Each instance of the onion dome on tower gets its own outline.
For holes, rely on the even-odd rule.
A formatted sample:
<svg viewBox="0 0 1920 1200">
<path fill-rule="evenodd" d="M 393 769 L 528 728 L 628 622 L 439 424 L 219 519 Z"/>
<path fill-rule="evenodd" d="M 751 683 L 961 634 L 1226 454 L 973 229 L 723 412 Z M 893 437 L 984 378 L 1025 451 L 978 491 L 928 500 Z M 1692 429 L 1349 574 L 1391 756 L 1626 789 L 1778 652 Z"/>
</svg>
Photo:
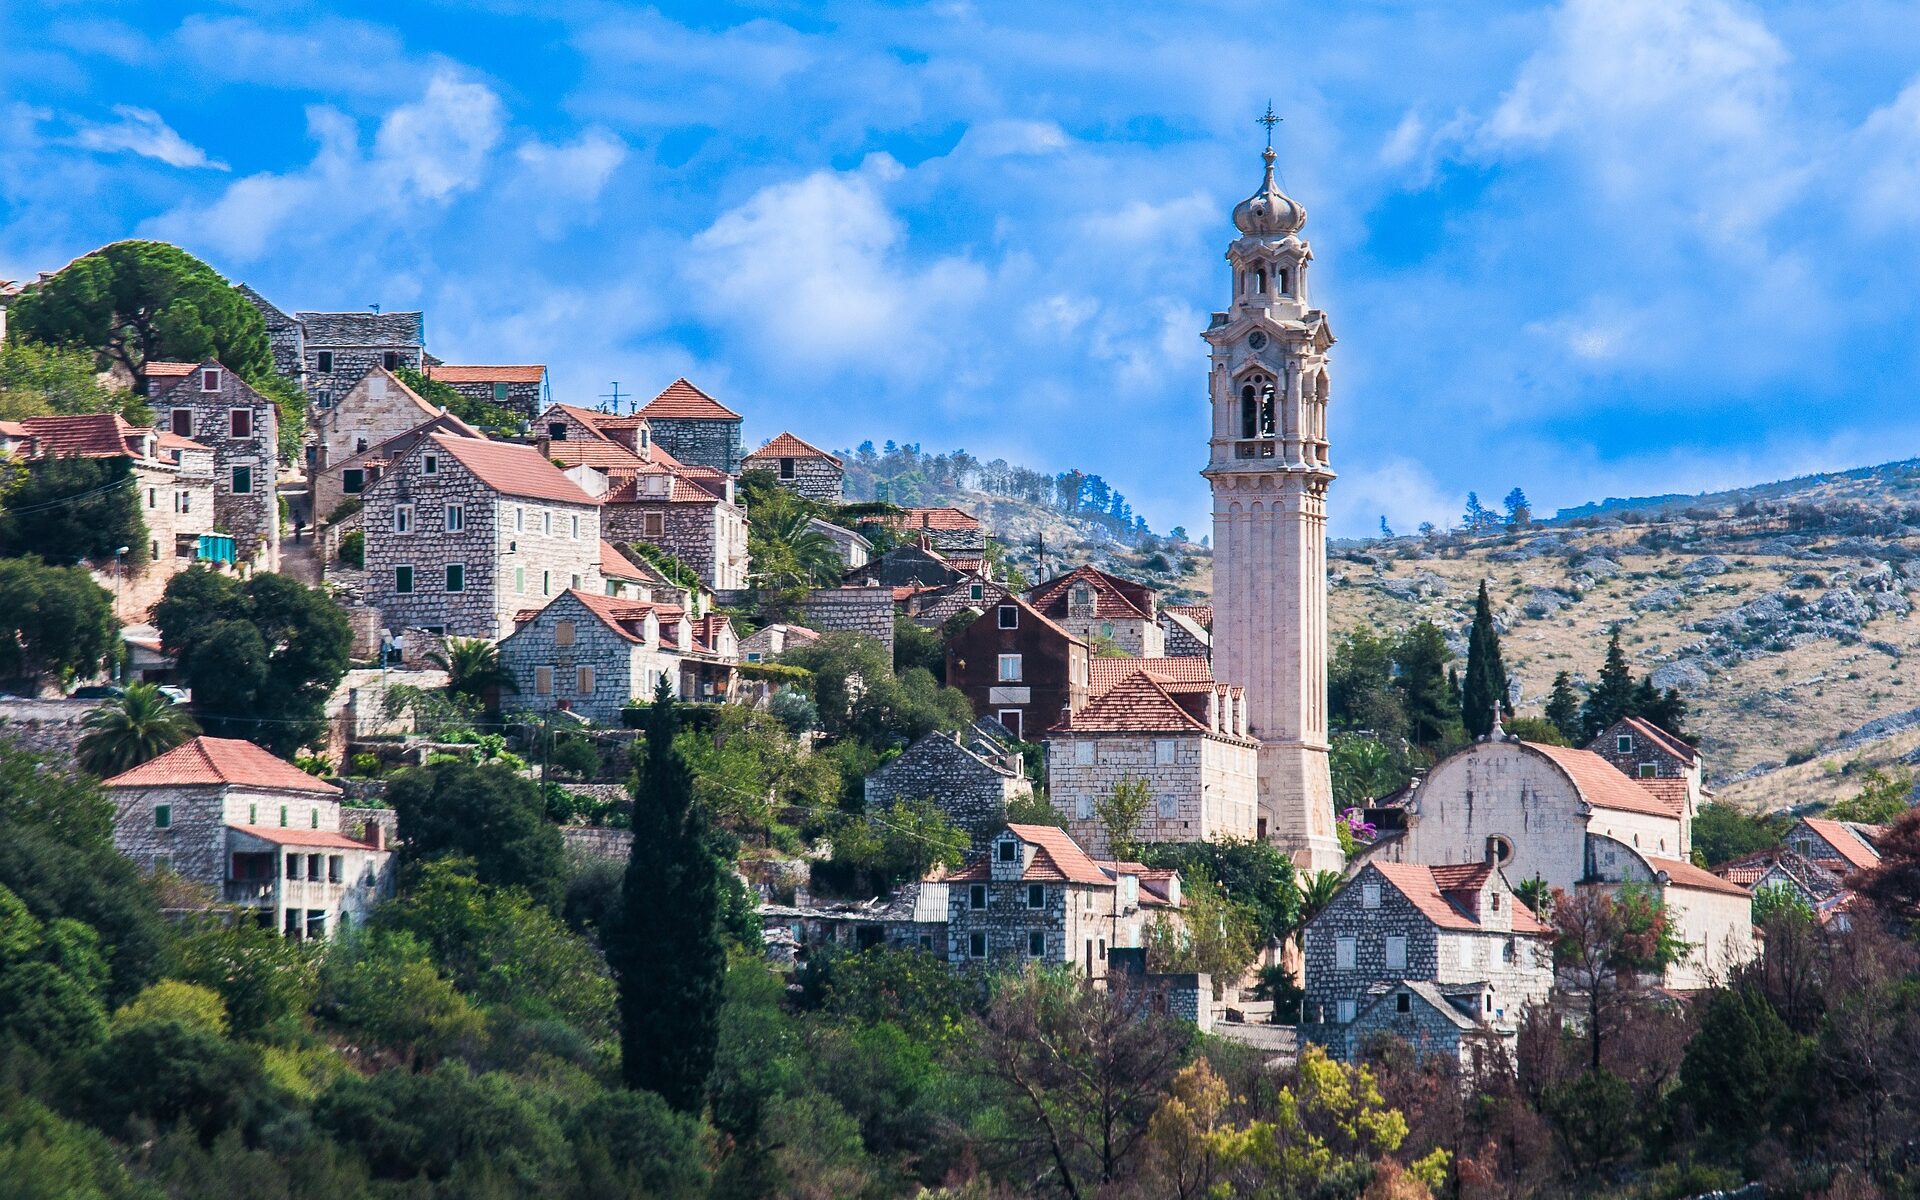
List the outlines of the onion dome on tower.
<svg viewBox="0 0 1920 1200">
<path fill-rule="evenodd" d="M 1277 237 L 1295 234 L 1304 226 L 1306 215 L 1304 208 L 1280 190 L 1275 179 L 1275 152 L 1270 145 L 1264 152 L 1265 178 L 1260 190 L 1237 205 L 1232 214 L 1233 223 L 1244 235 Z"/>
</svg>

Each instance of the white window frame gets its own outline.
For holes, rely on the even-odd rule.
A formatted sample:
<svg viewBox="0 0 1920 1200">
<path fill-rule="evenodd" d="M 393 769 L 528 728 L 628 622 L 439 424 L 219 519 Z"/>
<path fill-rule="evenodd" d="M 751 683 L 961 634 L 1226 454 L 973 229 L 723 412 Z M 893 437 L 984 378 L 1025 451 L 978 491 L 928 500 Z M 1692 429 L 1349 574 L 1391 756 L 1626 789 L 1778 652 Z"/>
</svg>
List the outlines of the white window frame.
<svg viewBox="0 0 1920 1200">
<path fill-rule="evenodd" d="M 1357 1001 L 1350 998 L 1337 1000 L 1336 1012 L 1339 1023 L 1344 1024 L 1350 1023 L 1357 1018 Z"/>
<path fill-rule="evenodd" d="M 424 454 L 422 461 L 422 473 L 426 475 L 438 475 L 438 454 Z"/>
<path fill-rule="evenodd" d="M 649 538 L 664 538 L 664 513 L 642 513 L 642 536 Z"/>
<path fill-rule="evenodd" d="M 1016 653 L 1010 654 L 998 654 L 996 680 L 1001 683 L 1016 683 L 1023 682 L 1023 655 Z"/>
<path fill-rule="evenodd" d="M 200 390 L 204 393 L 216 393 L 222 390 L 221 369 L 215 367 L 200 369 Z"/>
<path fill-rule="evenodd" d="M 987 939 L 984 931 L 975 931 L 969 934 L 969 956 L 974 959 L 985 959 L 987 955 Z"/>
<path fill-rule="evenodd" d="M 1155 765 L 1171 765 L 1176 761 L 1177 747 L 1176 741 L 1172 739 L 1155 739 Z"/>
<path fill-rule="evenodd" d="M 397 535 L 408 535 L 413 533 L 415 529 L 414 515 L 414 505 L 410 503 L 399 503 L 394 506 L 393 513 L 393 532 Z"/>
<path fill-rule="evenodd" d="M 1023 722 L 1024 718 L 1024 709 L 999 709 L 996 715 L 996 720 L 1013 734 L 1016 739 L 1024 740 Z"/>
<path fill-rule="evenodd" d="M 1046 896 L 1046 886 L 1042 883 L 1030 883 L 1027 890 L 1026 907 L 1030 910 L 1043 910 L 1047 907 Z M 1034 903 L 1036 895 L 1040 898 L 1038 904 Z"/>
<path fill-rule="evenodd" d="M 463 506 L 456 504 L 445 505 L 445 527 L 447 532 L 464 532 L 464 511 Z"/>
<path fill-rule="evenodd" d="M 1633 749 L 1633 738 L 1628 734 L 1618 734 L 1616 738 L 1616 752 L 1622 754 L 1630 754 Z"/>
<path fill-rule="evenodd" d="M 985 884 L 976 883 L 969 886 L 969 911 L 984 911 L 987 907 L 987 889 Z"/>
<path fill-rule="evenodd" d="M 239 440 L 251 440 L 257 436 L 256 411 L 250 407 L 236 407 L 229 410 L 229 437 Z M 235 427 L 243 418 L 246 425 L 246 432 L 241 432 Z"/>
<path fill-rule="evenodd" d="M 1019 625 L 1019 610 L 1017 605 L 1005 604 L 997 606 L 996 616 L 997 627 L 1001 629 L 1017 629 Z"/>
</svg>

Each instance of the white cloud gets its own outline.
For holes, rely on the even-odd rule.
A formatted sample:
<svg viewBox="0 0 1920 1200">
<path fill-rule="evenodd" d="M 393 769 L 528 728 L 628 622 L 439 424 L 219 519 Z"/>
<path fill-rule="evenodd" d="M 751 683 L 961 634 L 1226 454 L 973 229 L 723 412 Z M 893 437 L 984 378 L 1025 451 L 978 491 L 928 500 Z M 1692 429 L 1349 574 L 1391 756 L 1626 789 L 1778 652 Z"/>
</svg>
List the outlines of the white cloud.
<svg viewBox="0 0 1920 1200">
<path fill-rule="evenodd" d="M 244 16 L 187 16 L 169 41 L 201 78 L 285 89 L 311 89 L 331 95 L 348 94 L 394 96 L 413 91 L 426 68 L 409 58 L 398 35 L 386 26 L 328 17 L 304 24 L 277 15 L 272 23 L 264 24 Z"/>
<path fill-rule="evenodd" d="M 1892 101 L 1871 113 L 1854 139 L 1854 151 L 1859 164 L 1857 174 L 1849 173 L 1855 181 L 1854 207 L 1866 225 L 1876 229 L 1920 223 L 1920 78 L 1914 79 Z"/>
<path fill-rule="evenodd" d="M 523 143 L 515 153 L 530 180 L 550 194 L 581 203 L 590 203 L 598 199 L 603 189 L 627 156 L 627 146 L 621 139 L 603 128 L 595 127 L 586 130 L 572 142 L 554 145 L 535 140 Z"/>
<path fill-rule="evenodd" d="M 112 123 L 75 122 L 74 144 L 86 149 L 104 153 L 131 153 L 177 167 L 227 171 L 227 164 L 211 159 L 204 150 L 190 143 L 168 125 L 156 111 L 127 105 L 116 105 L 113 110 L 118 120 Z"/>
<path fill-rule="evenodd" d="M 1461 508 L 1465 494 L 1451 495 L 1438 483 L 1425 465 L 1408 458 L 1391 456 L 1358 466 L 1342 465 L 1329 510 L 1335 536 L 1356 537 L 1377 533 L 1379 520 L 1383 515 L 1396 532 L 1412 532 L 1424 521 L 1447 527 Z"/>
<path fill-rule="evenodd" d="M 970 155 L 984 158 L 1046 155 L 1064 150 L 1072 144 L 1072 139 L 1053 121 L 1004 119 L 992 120 L 970 126 L 955 149 L 955 155 Z"/>
</svg>

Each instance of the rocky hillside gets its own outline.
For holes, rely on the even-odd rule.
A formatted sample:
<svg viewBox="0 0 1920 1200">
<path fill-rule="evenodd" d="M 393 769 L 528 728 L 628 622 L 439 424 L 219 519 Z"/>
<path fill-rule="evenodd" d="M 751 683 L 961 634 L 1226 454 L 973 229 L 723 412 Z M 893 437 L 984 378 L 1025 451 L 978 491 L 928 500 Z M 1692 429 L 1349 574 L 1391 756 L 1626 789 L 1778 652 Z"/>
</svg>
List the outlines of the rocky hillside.
<svg viewBox="0 0 1920 1200">
<path fill-rule="evenodd" d="M 1920 737 L 1920 673 L 1904 659 L 1920 647 L 1913 602 L 1920 597 L 1920 463 L 1908 462 L 1670 503 L 1610 501 L 1607 511 L 1556 520 L 1543 528 L 1472 539 L 1460 535 L 1339 544 L 1330 557 L 1331 612 L 1336 632 L 1363 624 L 1390 631 L 1427 617 L 1454 633 L 1461 653 L 1475 589 L 1485 577 L 1502 623 L 1507 667 L 1521 688 L 1520 708 L 1536 713 L 1556 672 L 1567 669 L 1580 681 L 1598 670 L 1609 630 L 1618 624 L 1635 670 L 1685 694 L 1721 795 L 1742 804 L 1767 807 L 1836 798 L 1853 790 L 1848 778 L 1860 768 L 1911 755 Z"/>
</svg>

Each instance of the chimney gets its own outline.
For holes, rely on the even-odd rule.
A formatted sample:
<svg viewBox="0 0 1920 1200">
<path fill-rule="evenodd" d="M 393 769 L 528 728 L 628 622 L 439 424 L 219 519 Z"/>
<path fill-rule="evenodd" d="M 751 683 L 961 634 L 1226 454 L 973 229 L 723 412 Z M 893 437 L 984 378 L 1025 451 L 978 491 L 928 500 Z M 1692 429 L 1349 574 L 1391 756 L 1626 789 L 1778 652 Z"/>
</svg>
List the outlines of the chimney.
<svg viewBox="0 0 1920 1200">
<path fill-rule="evenodd" d="M 551 439 L 549 435 L 543 434 L 535 438 L 533 445 L 543 458 L 550 458 Z"/>
</svg>

